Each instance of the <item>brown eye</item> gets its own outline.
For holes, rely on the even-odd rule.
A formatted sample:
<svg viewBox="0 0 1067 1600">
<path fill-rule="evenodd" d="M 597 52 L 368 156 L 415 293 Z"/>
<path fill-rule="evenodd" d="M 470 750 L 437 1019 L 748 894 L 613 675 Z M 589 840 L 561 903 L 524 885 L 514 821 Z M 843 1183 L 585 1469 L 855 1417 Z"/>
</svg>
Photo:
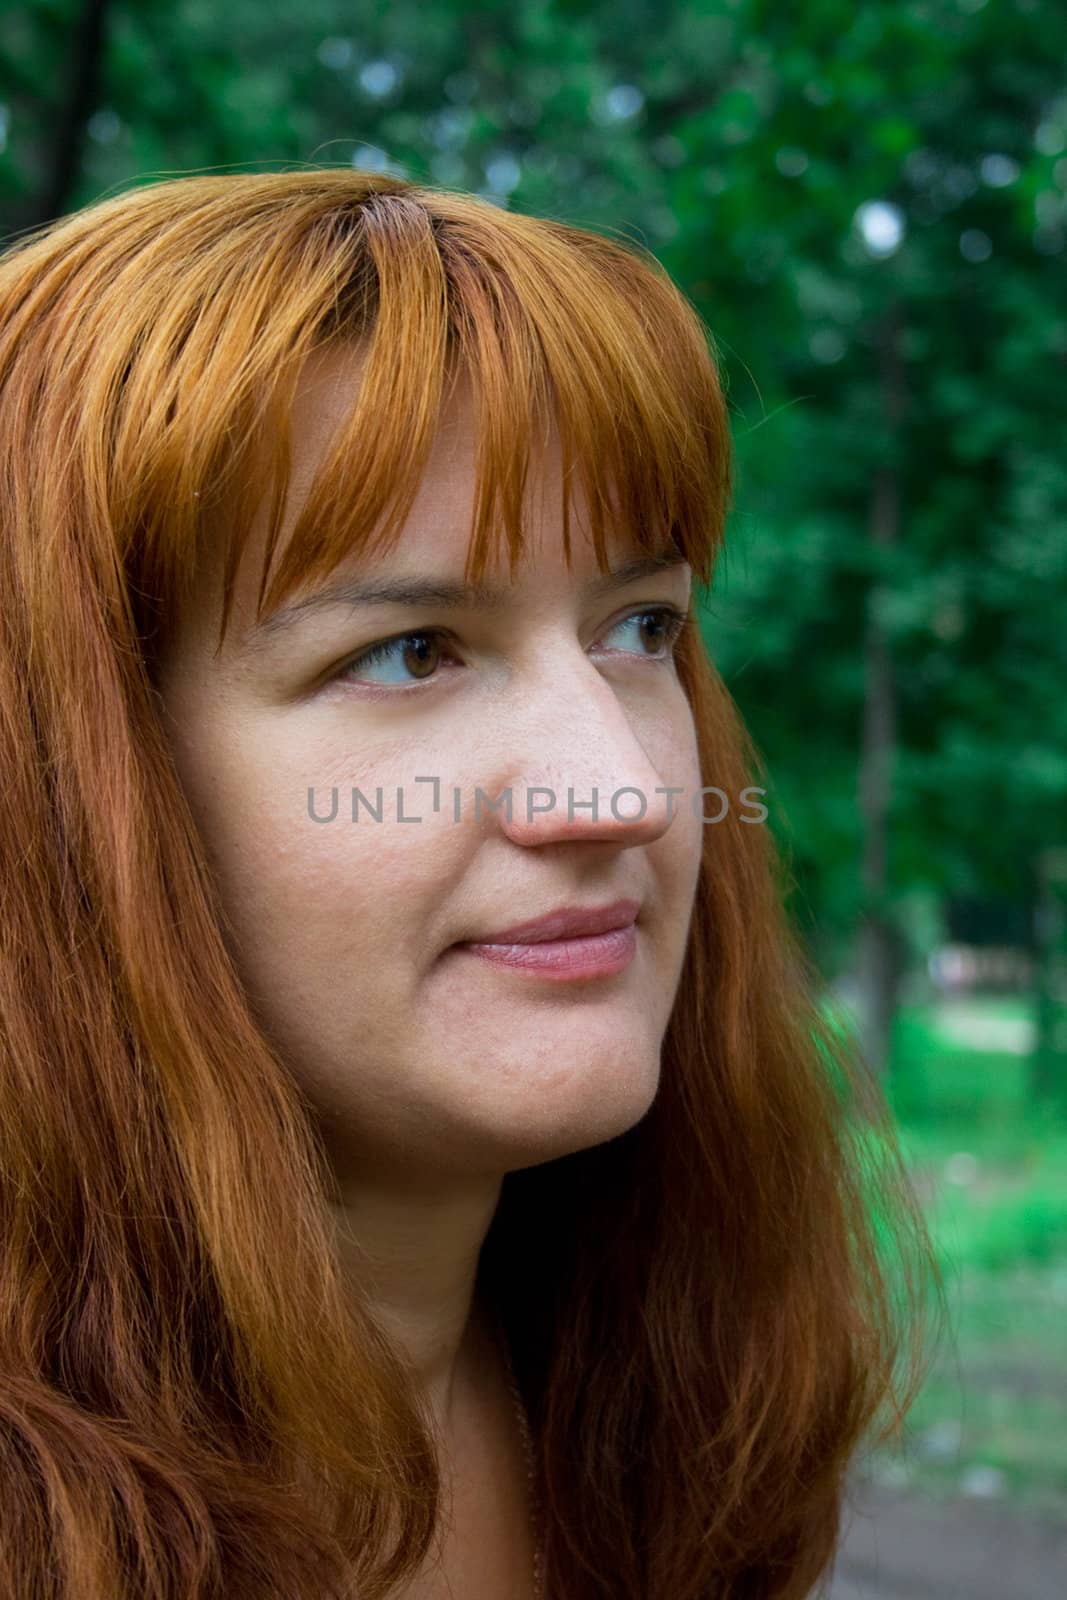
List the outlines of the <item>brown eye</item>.
<svg viewBox="0 0 1067 1600">
<path fill-rule="evenodd" d="M 686 616 L 670 606 L 656 606 L 633 613 L 616 624 L 611 633 L 627 628 L 636 629 L 641 637 L 642 645 L 651 642 L 652 650 L 642 652 L 654 660 L 669 660 L 672 648 L 687 621 Z"/>
<path fill-rule="evenodd" d="M 402 635 L 373 646 L 350 660 L 338 675 L 342 678 L 364 680 L 367 669 L 384 663 L 389 668 L 399 665 L 403 673 L 409 673 L 410 677 L 370 677 L 366 681 L 394 686 L 411 680 L 419 681 L 432 677 L 437 667 L 441 651 L 441 641 L 439 635 L 431 629 Z"/>
<path fill-rule="evenodd" d="M 651 632 L 653 648 L 657 649 L 666 638 L 668 631 L 665 619 L 657 613 L 646 612 L 641 619 L 642 628 Z M 647 642 L 648 633 L 644 635 Z"/>
<path fill-rule="evenodd" d="M 415 676 L 420 678 L 430 676 L 435 668 L 439 651 L 439 643 L 433 635 L 416 634 L 403 641 L 405 647 L 401 654 L 401 658 L 406 667 L 410 668 Z"/>
</svg>

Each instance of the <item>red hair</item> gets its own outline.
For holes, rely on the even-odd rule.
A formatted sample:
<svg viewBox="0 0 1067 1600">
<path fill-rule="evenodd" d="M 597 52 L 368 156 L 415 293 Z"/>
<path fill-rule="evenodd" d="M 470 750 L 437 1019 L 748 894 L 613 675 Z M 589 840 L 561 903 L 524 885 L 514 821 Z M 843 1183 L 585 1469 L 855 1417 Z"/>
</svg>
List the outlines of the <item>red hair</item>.
<svg viewBox="0 0 1067 1600">
<path fill-rule="evenodd" d="M 439 1527 L 439 1476 L 428 1414 L 406 1366 L 344 1283 L 324 1202 L 332 1176 L 307 1102 L 256 1026 L 224 938 L 223 912 L 161 728 L 152 670 L 167 627 L 188 600 L 207 540 L 229 539 L 229 589 L 263 481 L 275 494 L 260 602 L 269 611 L 377 533 L 383 546 L 400 533 L 433 438 L 446 378 L 462 369 L 475 380 L 481 456 L 468 573 L 477 582 L 496 538 L 517 559 L 529 439 L 554 416 L 568 465 L 582 473 L 600 565 L 607 517 L 652 551 L 668 534 L 709 584 L 733 491 L 729 419 L 711 336 L 656 260 L 638 247 L 451 192 L 347 169 L 173 179 L 136 188 L 23 237 L 0 258 L 0 584 L 0 886 L 0 1499 L 0 1589 L 23 1600 L 113 1600 L 133 1580 L 146 1600 L 381 1598 L 417 1573 Z M 882 1095 L 851 1041 L 823 1018 L 815 975 L 789 925 L 771 832 L 730 813 L 704 833 L 701 875 L 655 1103 L 639 1124 L 610 1143 L 506 1176 L 478 1280 L 503 1319 L 532 1423 L 547 1520 L 546 1591 L 552 1600 L 802 1600 L 833 1563 L 847 1466 L 861 1442 L 896 1432 L 925 1372 L 926 1288 L 941 1278 Z M 288 479 L 288 410 L 310 351 L 356 338 L 370 346 L 360 394 L 270 583 L 266 582 Z M 707 782 L 733 795 L 760 776 L 760 762 L 699 634 L 688 629 L 677 651 Z"/>
</svg>

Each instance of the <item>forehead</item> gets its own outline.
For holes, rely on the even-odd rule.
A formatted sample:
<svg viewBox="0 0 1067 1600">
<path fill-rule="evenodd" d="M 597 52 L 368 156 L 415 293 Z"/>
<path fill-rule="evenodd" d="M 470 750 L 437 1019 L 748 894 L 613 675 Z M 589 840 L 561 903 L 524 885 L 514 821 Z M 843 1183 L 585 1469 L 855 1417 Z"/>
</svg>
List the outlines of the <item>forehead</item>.
<svg viewBox="0 0 1067 1600">
<path fill-rule="evenodd" d="M 425 472 L 399 542 L 385 556 L 391 566 L 453 556 L 463 563 L 477 473 L 479 444 L 473 391 L 468 374 L 458 369 L 442 403 Z M 285 525 L 292 525 L 331 442 L 355 406 L 368 354 L 364 345 L 315 352 L 306 363 L 297 387 L 290 419 L 292 446 L 292 480 Z M 551 525 L 550 508 L 560 505 L 562 464 L 559 435 L 553 421 L 540 437 L 529 439 L 531 454 L 525 493 L 537 526 Z M 576 481 L 572 489 L 574 506 L 584 523 L 585 506 L 581 483 Z"/>
<path fill-rule="evenodd" d="M 458 588 L 463 583 L 478 466 L 474 400 L 469 380 L 461 372 L 444 398 L 428 461 L 411 509 L 397 540 L 382 553 L 355 551 L 327 576 L 299 589 L 288 603 L 256 624 L 255 611 L 267 536 L 267 503 L 259 506 L 235 580 L 233 616 L 225 653 L 243 656 L 265 647 L 307 602 L 338 593 L 343 603 L 358 604 L 352 581 L 362 578 L 403 581 L 418 578 Z M 570 560 L 562 540 L 562 455 L 555 423 L 530 442 L 530 463 L 524 487 L 530 537 L 512 580 L 505 556 L 498 550 L 472 600 L 489 608 L 506 604 L 511 593 L 550 586 L 566 591 L 586 584 L 600 570 L 587 527 L 587 507 L 580 477 L 571 484 Z M 350 346 L 316 353 L 308 359 L 297 384 L 289 417 L 290 479 L 279 539 L 278 561 L 333 439 L 355 405 L 367 357 L 363 347 Z M 616 570 L 640 554 L 635 538 L 608 525 L 605 542 L 609 566 Z M 221 601 L 221 561 L 204 578 L 214 591 L 203 607 L 217 616 Z M 670 547 L 664 564 L 686 567 L 683 557 Z"/>
</svg>

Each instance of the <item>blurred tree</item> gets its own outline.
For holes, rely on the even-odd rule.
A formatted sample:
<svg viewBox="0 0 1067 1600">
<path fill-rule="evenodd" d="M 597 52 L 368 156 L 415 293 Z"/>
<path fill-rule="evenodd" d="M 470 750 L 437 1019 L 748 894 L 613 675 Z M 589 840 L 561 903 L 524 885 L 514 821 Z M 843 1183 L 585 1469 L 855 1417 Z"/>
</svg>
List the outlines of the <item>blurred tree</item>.
<svg viewBox="0 0 1067 1600">
<path fill-rule="evenodd" d="M 1064 272 L 1067 104 L 1062 85 L 1067 13 L 1036 0 L 985 8 L 979 2 L 847 6 L 818 0 L 796 16 L 765 5 L 708 9 L 702 23 L 727 58 L 719 92 L 672 129 L 686 156 L 677 166 L 672 209 L 686 223 L 659 253 L 754 374 L 767 419 L 739 437 L 745 471 L 742 580 L 720 590 L 709 632 L 746 715 L 773 756 L 801 880 L 841 959 L 864 928 L 871 1059 L 882 1059 L 892 995 L 893 910 L 916 883 L 1024 891 L 1035 851 L 1064 832 L 1067 777 L 1063 625 L 1067 586 L 1067 469 L 1055 437 L 1067 340 Z M 894 744 L 889 862 L 880 873 L 884 773 Z M 886 317 L 897 319 L 894 380 L 887 379 Z M 664 39 L 662 60 L 692 61 Z M 865 539 L 882 521 L 896 536 Z M 761 315 L 739 319 L 756 294 Z"/>
<path fill-rule="evenodd" d="M 69 197 L 80 177 L 82 151 L 87 120 L 96 103 L 103 57 L 108 0 L 82 0 L 70 41 L 69 88 L 58 112 L 50 175 L 37 216 L 31 218 L 31 222 L 46 222 L 64 214 Z"/>
</svg>

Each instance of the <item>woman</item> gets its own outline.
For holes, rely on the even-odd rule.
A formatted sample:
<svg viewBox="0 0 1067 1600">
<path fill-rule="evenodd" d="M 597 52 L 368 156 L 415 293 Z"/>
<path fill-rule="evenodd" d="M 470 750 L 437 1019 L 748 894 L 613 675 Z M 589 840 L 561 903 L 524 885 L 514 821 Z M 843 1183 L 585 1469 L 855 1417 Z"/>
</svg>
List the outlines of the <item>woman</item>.
<svg viewBox="0 0 1067 1600">
<path fill-rule="evenodd" d="M 23 238 L 0 260 L 0 427 L 3 431 L 2 877 L 3 1594 L 73 1600 L 137 1597 L 669 1600 L 804 1596 L 832 1567 L 848 1462 L 874 1425 L 897 1426 L 923 1375 L 924 1283 L 940 1280 L 879 1091 L 819 1009 L 816 980 L 788 928 L 754 752 L 695 626 L 693 579 L 710 584 L 730 497 L 730 427 L 711 342 L 690 305 L 648 254 L 581 230 L 386 176 L 310 170 L 178 179 L 137 188 Z"/>
</svg>

